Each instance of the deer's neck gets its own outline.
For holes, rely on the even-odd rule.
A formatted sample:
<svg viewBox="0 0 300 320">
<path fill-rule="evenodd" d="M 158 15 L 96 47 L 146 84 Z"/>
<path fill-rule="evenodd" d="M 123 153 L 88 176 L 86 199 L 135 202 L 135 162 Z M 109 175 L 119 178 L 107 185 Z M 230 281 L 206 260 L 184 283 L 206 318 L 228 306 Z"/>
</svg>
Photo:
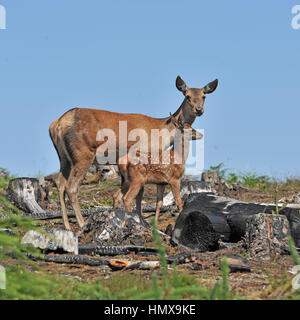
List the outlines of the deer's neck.
<svg viewBox="0 0 300 320">
<path fill-rule="evenodd" d="M 185 98 L 180 107 L 181 111 L 181 115 L 180 116 L 184 123 L 188 123 L 188 124 L 192 125 L 196 118 L 196 115 L 192 112 L 192 108 L 187 99 L 188 98 Z"/>
<path fill-rule="evenodd" d="M 178 121 L 179 117 L 183 122 L 186 122 L 190 124 L 191 126 L 193 122 L 194 122 L 196 117 L 191 111 L 191 107 L 187 99 L 188 98 L 185 98 L 178 109 L 177 109 L 175 113 L 173 113 L 173 117 L 175 117 Z M 165 118 L 161 119 L 163 120 L 167 120 L 169 117 Z"/>
<path fill-rule="evenodd" d="M 187 99 L 188 98 L 185 98 L 178 109 L 176 111 L 172 116 L 178 120 L 180 119 L 183 123 L 189 123 L 191 126 L 193 122 L 194 122 L 196 117 L 191 111 L 192 110 Z M 173 123 L 170 121 L 166 126 L 166 121 L 167 121 L 171 118 L 169 117 L 165 118 L 161 118 L 159 119 L 161 122 L 159 130 L 160 129 L 168 129 L 170 133 L 175 128 Z M 166 139 L 163 139 L 162 150 L 164 150 L 171 146 L 173 146 L 175 141 L 174 136 L 171 135 L 170 140 Z"/>
</svg>

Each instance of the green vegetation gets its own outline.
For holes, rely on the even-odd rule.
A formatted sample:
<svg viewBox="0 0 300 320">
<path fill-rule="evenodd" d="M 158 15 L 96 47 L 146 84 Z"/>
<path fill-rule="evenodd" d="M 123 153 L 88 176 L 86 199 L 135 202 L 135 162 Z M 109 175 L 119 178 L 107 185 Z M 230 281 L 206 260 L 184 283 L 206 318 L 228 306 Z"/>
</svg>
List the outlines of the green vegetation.
<svg viewBox="0 0 300 320">
<path fill-rule="evenodd" d="M 227 173 L 230 169 L 226 168 L 225 167 L 224 163 L 222 162 L 217 165 L 215 166 L 210 166 L 209 172 L 214 172 L 218 173 L 218 174 L 222 179 L 226 179 Z"/>
<path fill-rule="evenodd" d="M 221 162 L 221 163 L 215 166 L 210 166 L 209 170 L 206 171 L 212 172 L 216 172 L 223 179 L 229 183 L 236 183 L 246 187 L 250 187 L 251 188 L 259 186 L 264 190 L 271 181 L 271 178 L 265 175 L 260 176 L 255 172 L 246 171 L 239 174 L 239 175 L 233 172 L 229 172 L 230 168 L 225 168 L 225 166 L 223 162 Z"/>
<path fill-rule="evenodd" d="M 254 295 L 253 298 L 264 299 L 267 295 L 270 299 L 285 300 L 300 300 L 300 289 L 296 290 L 292 289 L 292 280 L 297 275 L 293 275 L 285 273 L 279 278 L 268 278 L 269 285 L 263 290 L 259 293 Z M 300 258 L 296 249 L 293 241 L 291 237 L 288 238 L 289 246 L 290 250 L 293 261 L 295 265 L 300 265 Z"/>
<path fill-rule="evenodd" d="M 153 273 L 152 278 L 152 284 L 145 281 L 140 281 L 128 282 L 120 286 L 120 280 L 126 275 L 122 275 L 117 278 L 120 291 L 115 288 L 104 288 L 104 284 L 110 284 L 105 280 L 101 285 L 99 280 L 93 282 L 89 284 L 76 279 L 72 279 L 59 275 L 55 275 L 47 273 L 39 268 L 37 264 L 28 259 L 26 253 L 29 253 L 41 256 L 38 250 L 26 245 L 20 243 L 22 234 L 30 229 L 37 229 L 38 227 L 35 222 L 30 219 L 14 215 L 11 215 L 6 218 L 0 220 L 0 265 L 6 266 L 6 290 L 0 290 L 0 299 L 219 299 L 236 298 L 229 290 L 228 281 L 227 279 L 229 270 L 225 261 L 222 263 L 222 273 L 223 279 L 221 282 L 217 282 L 214 288 L 210 289 L 199 285 L 197 279 L 191 276 L 184 274 L 179 274 L 174 265 L 172 275 L 169 274 L 168 267 L 165 256 L 165 249 L 162 245 L 156 228 L 153 226 L 153 234 L 158 248 L 161 267 L 160 273 Z"/>
<path fill-rule="evenodd" d="M 9 171 L 3 168 L 0 168 L 0 212 L 7 214 L 13 213 L 14 214 L 18 214 L 20 213 L 19 209 L 14 206 L 7 200 L 5 196 L 6 194 L 6 190 L 9 184 L 9 181 L 16 177 L 11 176 Z"/>
<path fill-rule="evenodd" d="M 289 243 L 290 251 L 291 251 L 291 255 L 293 259 L 295 265 L 300 265 L 300 258 L 299 256 L 293 240 L 291 236 L 290 235 L 288 239 Z"/>
<path fill-rule="evenodd" d="M 153 231 L 153 235 L 158 251 L 161 268 L 161 280 L 159 280 L 158 274 L 154 273 L 152 276 L 152 290 L 145 291 L 145 292 L 132 297 L 135 299 L 154 299 L 159 300 L 166 299 L 170 300 L 183 299 L 198 299 L 202 300 L 213 299 L 218 300 L 229 299 L 236 299 L 239 298 L 229 291 L 228 279 L 229 269 L 225 259 L 223 260 L 221 269 L 222 275 L 222 282 L 216 282 L 215 286 L 211 289 L 197 284 L 197 280 L 193 276 L 182 275 L 177 272 L 175 264 L 173 267 L 172 275 L 169 274 L 167 262 L 165 256 L 165 249 L 162 245 L 160 237 L 157 231 L 154 218 L 153 217 L 151 222 Z"/>
<path fill-rule="evenodd" d="M 69 300 L 102 299 L 100 300 L 110 299 L 109 293 L 102 288 L 99 281 L 97 281 L 91 285 L 75 280 L 60 276 L 42 273 L 35 273 L 25 272 L 19 267 L 6 267 L 6 284 L 7 288 L 4 290 L 0 290 L 0 299 L 9 300 L 7 299 L 42 300 L 50 300 L 54 299 L 59 300 Z"/>
<path fill-rule="evenodd" d="M 275 212 L 274 210 L 272 210 L 272 214 L 280 215 L 278 214 L 280 214 L 280 210 L 281 212 L 285 207 L 286 209 L 287 204 L 285 204 L 280 207 L 279 208 L 278 199 L 278 191 L 277 187 L 274 193 L 274 201 L 276 208 Z"/>
<path fill-rule="evenodd" d="M 179 267 L 168 265 L 165 257 L 166 251 L 162 243 L 153 218 L 152 220 L 153 238 L 159 253 L 160 269 L 154 271 L 150 274 L 136 270 L 134 274 L 125 272 L 114 272 L 108 277 L 92 280 L 79 279 L 59 274 L 54 274 L 47 271 L 37 262 L 29 259 L 27 253 L 42 257 L 40 251 L 21 243 L 21 239 L 25 232 L 31 229 L 40 230 L 42 223 L 18 215 L 19 210 L 7 201 L 5 197 L 7 185 L 12 178 L 7 170 L 0 169 L 0 212 L 4 213 L 6 218 L 0 220 L 0 265 L 4 266 L 6 271 L 6 290 L 0 290 L 0 299 L 125 299 L 196 299 L 203 300 L 210 299 L 222 300 L 247 298 L 239 295 L 230 289 L 229 270 L 226 259 L 222 260 L 219 280 L 215 283 L 215 274 L 205 273 L 199 279 Z M 275 201 L 277 204 L 275 213 L 279 213 L 281 209 L 278 205 L 278 195 L 281 189 L 290 187 L 300 190 L 300 182 L 296 179 L 290 179 L 279 184 L 264 176 L 259 176 L 249 172 L 240 175 L 236 175 L 225 168 L 223 163 L 210 169 L 220 173 L 225 180 L 250 186 L 259 189 L 265 184 L 265 190 L 271 190 Z M 265 290 L 256 291 L 252 298 L 300 299 L 300 292 L 293 291 L 291 287 L 292 276 L 287 274 L 281 274 L 275 279 L 268 275 L 267 280 L 269 284 Z M 295 264 L 300 265 L 300 259 L 291 238 L 289 240 L 292 256 Z M 109 195 L 114 185 L 109 182 L 105 182 Z M 203 285 L 200 281 L 206 278 L 210 280 Z M 99 203 L 87 202 L 90 207 Z M 101 194 L 102 198 L 99 202 L 105 201 L 105 197 Z M 85 187 L 87 192 L 92 192 L 89 188 Z M 57 195 L 54 191 L 53 198 Z"/>
<path fill-rule="evenodd" d="M 300 178 L 292 177 L 288 177 L 284 180 L 280 180 L 270 177 L 266 175 L 260 175 L 255 172 L 247 171 L 237 173 L 232 171 L 232 169 L 226 168 L 223 162 L 222 162 L 215 166 L 212 166 L 206 171 L 211 172 L 216 172 L 224 180 L 229 183 L 234 183 L 252 189 L 269 193 L 272 193 L 272 197 L 274 198 L 274 190 L 276 190 L 277 194 L 282 193 L 284 194 L 290 192 L 296 193 L 300 191 Z"/>
</svg>

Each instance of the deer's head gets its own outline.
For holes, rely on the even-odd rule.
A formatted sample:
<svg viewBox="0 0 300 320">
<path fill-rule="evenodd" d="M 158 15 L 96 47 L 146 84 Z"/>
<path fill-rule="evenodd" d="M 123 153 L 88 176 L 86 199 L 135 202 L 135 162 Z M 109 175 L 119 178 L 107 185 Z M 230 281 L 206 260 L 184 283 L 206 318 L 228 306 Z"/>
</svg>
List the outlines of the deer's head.
<svg viewBox="0 0 300 320">
<path fill-rule="evenodd" d="M 175 127 L 175 128 L 179 130 L 181 136 L 183 135 L 187 135 L 184 137 L 188 139 L 186 140 L 199 140 L 203 138 L 203 134 L 196 130 L 188 123 L 187 122 L 183 123 L 183 121 L 179 118 L 180 119 L 176 119 L 170 112 L 170 119 Z"/>
<path fill-rule="evenodd" d="M 199 140 L 203 138 L 203 134 L 191 127 L 193 126 L 189 125 L 191 124 L 185 123 L 183 127 L 184 132 L 190 133 L 189 140 Z"/>
<path fill-rule="evenodd" d="M 187 119 L 189 115 L 191 117 L 201 116 L 204 112 L 204 105 L 205 99 L 207 94 L 214 92 L 218 85 L 218 79 L 215 80 L 209 83 L 203 88 L 189 88 L 179 75 L 176 80 L 176 85 L 177 89 L 183 93 L 186 99 L 186 103 L 184 107 L 183 114 L 184 118 Z"/>
</svg>

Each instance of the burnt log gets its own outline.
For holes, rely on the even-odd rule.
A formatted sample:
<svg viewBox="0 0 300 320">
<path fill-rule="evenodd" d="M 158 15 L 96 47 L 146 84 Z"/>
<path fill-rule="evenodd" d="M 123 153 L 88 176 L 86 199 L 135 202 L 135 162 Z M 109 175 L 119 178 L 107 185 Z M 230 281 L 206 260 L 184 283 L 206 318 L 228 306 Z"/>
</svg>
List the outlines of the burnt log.
<svg viewBox="0 0 300 320">
<path fill-rule="evenodd" d="M 44 211 L 45 212 L 35 213 L 23 213 L 22 216 L 27 217 L 29 217 L 36 220 L 44 220 L 59 219 L 63 216 L 62 215 L 61 211 L 46 212 Z M 107 211 L 112 212 L 116 209 L 111 208 L 113 207 L 100 206 L 99 207 L 91 209 L 82 209 L 81 212 L 83 216 L 83 217 L 87 217 L 93 214 Z M 177 211 L 178 209 L 176 205 L 171 205 L 173 206 L 163 206 L 160 211 L 161 212 L 173 211 Z M 147 206 L 143 207 L 143 212 L 146 213 L 151 212 L 155 212 L 156 210 L 156 206 Z M 70 210 L 67 211 L 67 216 L 70 217 L 75 217 L 75 215 L 74 211 Z M 1 212 L 0 211 L 0 218 L 5 218 L 4 214 L 2 217 Z M 135 212 L 135 207 L 134 210 Z"/>
<path fill-rule="evenodd" d="M 198 193 L 207 192 L 211 193 L 213 191 L 210 184 L 204 181 L 197 181 L 195 180 L 185 179 L 181 181 L 180 189 L 180 193 L 181 197 L 183 197 L 192 194 Z M 166 206 L 170 206 L 174 204 L 175 204 L 174 196 L 171 190 L 163 199 L 163 205 Z M 144 209 L 143 210 L 145 213 Z"/>
<path fill-rule="evenodd" d="M 92 266 L 97 266 L 108 265 L 109 263 L 109 259 L 105 258 L 95 258 L 79 255 L 49 255 L 47 254 L 43 256 L 36 256 L 31 254 L 27 254 L 27 257 L 31 259 L 31 260 L 38 261 L 52 262 L 66 264 L 76 264 Z"/>
<path fill-rule="evenodd" d="M 254 204 L 248 203 L 246 204 L 242 203 L 240 204 L 236 204 L 231 208 L 230 212 L 227 216 L 227 220 L 229 225 L 231 229 L 231 241 L 236 242 L 242 239 L 246 232 L 248 219 L 253 216 L 260 213 L 271 214 L 276 211 L 276 206 L 274 205 L 265 206 L 260 204 Z M 296 247 L 300 248 L 300 211 L 297 209 L 289 207 L 286 207 L 279 212 L 279 214 L 284 216 L 287 218 L 291 235 L 295 243 Z"/>
<path fill-rule="evenodd" d="M 62 215 L 61 211 L 56 211 L 52 212 L 32 213 L 26 213 L 22 214 L 22 216 L 31 218 L 37 220 L 45 220 L 58 219 L 62 217 Z M 105 211 L 113 211 L 112 207 L 108 207 L 102 206 L 104 207 L 99 207 L 92 209 L 82 209 L 81 212 L 83 217 L 87 217 L 93 214 L 97 213 L 101 213 Z M 67 211 L 67 216 L 70 217 L 75 217 L 75 215 L 74 211 L 70 210 Z"/>
<path fill-rule="evenodd" d="M 9 184 L 6 197 L 12 203 L 18 208 L 24 212 L 31 213 L 46 213 L 40 206 L 38 202 L 43 200 L 45 195 L 41 187 L 38 179 L 32 178 L 17 178 L 10 181 Z"/>
<path fill-rule="evenodd" d="M 201 177 L 201 181 L 194 180 L 186 177 L 181 181 L 180 191 L 181 197 L 185 197 L 191 194 L 196 194 L 205 192 L 206 193 L 212 193 L 221 196 L 225 196 L 229 194 L 233 194 L 237 195 L 241 192 L 248 192 L 249 190 L 237 184 L 228 184 L 225 180 L 221 178 L 217 172 L 203 172 Z M 163 205 L 171 205 L 175 203 L 174 198 L 172 192 L 170 192 L 163 198 Z"/>
<path fill-rule="evenodd" d="M 213 247 L 217 237 L 224 242 L 239 242 L 246 233 L 246 221 L 248 217 L 262 212 L 269 213 L 277 209 L 273 204 L 268 206 L 261 204 L 249 203 L 229 198 L 216 196 L 212 193 L 206 193 L 195 193 L 187 195 L 183 198 L 184 202 L 184 209 L 180 214 L 176 222 L 172 235 L 172 242 L 184 245 L 193 249 L 197 249 L 197 242 L 199 245 L 198 249 L 199 251 Z M 286 207 L 279 212 L 286 217 L 288 221 L 291 234 L 297 247 L 300 247 L 300 211 L 294 208 Z M 196 225 L 199 226 L 198 232 Z"/>
<path fill-rule="evenodd" d="M 182 211 L 177 219 L 172 233 L 171 240 L 171 244 L 180 244 L 197 251 L 201 252 L 217 250 L 219 247 L 219 240 L 228 242 L 230 238 L 230 229 L 225 216 L 223 214 L 216 212 L 211 212 L 200 209 L 194 206 L 189 206 Z"/>
<path fill-rule="evenodd" d="M 94 255 L 100 255 L 111 256 L 118 255 L 133 254 L 131 253 L 138 254 L 144 253 L 149 254 L 155 254 L 157 253 L 157 249 L 148 247 L 138 246 L 129 245 L 121 246 L 102 246 L 91 244 L 82 244 L 80 245 L 79 246 L 79 254 Z"/>
</svg>

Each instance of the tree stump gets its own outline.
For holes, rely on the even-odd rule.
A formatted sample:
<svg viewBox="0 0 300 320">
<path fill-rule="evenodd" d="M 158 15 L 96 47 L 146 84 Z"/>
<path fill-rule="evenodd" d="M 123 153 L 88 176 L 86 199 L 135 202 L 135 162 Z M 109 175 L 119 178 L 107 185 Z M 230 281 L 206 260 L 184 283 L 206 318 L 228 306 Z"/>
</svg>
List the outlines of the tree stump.
<svg viewBox="0 0 300 320">
<path fill-rule="evenodd" d="M 121 209 L 113 211 L 107 211 L 91 214 L 88 218 L 81 237 L 86 242 L 91 242 L 103 246 L 120 246 L 129 245 L 144 246 L 146 242 L 152 242 L 152 232 L 146 222 L 141 220 L 138 214 L 134 212 L 129 213 Z"/>
<path fill-rule="evenodd" d="M 41 187 L 38 179 L 32 178 L 17 178 L 10 181 L 7 191 L 7 199 L 11 202 L 17 207 L 24 212 L 31 213 L 46 213 L 37 202 L 40 201 L 44 198 L 43 191 Z"/>
<path fill-rule="evenodd" d="M 289 254 L 288 236 L 290 235 L 289 224 L 287 219 L 284 215 L 279 215 L 259 213 L 248 217 L 246 221 L 246 232 L 243 240 L 245 248 L 249 251 L 251 257 L 262 259 L 269 259 L 273 258 L 277 255 Z"/>
</svg>

